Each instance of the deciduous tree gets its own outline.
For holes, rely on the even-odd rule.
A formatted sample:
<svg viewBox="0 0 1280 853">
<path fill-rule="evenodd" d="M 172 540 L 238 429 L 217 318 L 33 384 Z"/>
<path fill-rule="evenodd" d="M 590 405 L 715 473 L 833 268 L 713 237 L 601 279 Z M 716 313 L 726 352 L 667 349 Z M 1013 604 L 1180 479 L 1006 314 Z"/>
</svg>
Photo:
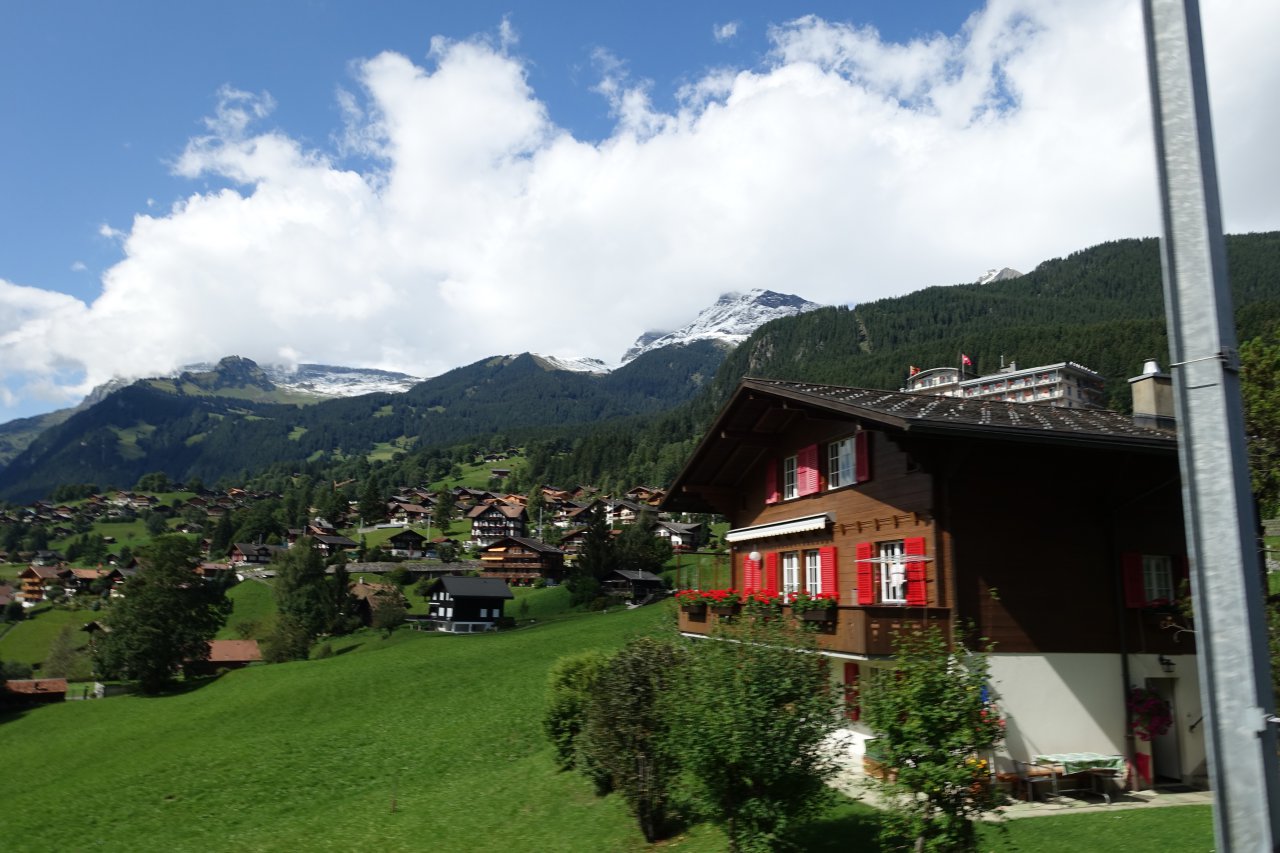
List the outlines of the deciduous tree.
<svg viewBox="0 0 1280 853">
<path fill-rule="evenodd" d="M 206 659 L 209 642 L 225 621 L 232 608 L 220 583 L 204 581 L 192 571 L 199 558 L 198 544 L 180 535 L 166 535 L 157 538 L 139 553 L 143 566 L 135 577 L 126 582 L 122 596 L 104 619 L 112 631 L 103 635 L 94 645 L 95 662 L 102 675 L 136 680 L 144 692 L 157 692 L 170 682 L 184 661 Z"/>
</svg>

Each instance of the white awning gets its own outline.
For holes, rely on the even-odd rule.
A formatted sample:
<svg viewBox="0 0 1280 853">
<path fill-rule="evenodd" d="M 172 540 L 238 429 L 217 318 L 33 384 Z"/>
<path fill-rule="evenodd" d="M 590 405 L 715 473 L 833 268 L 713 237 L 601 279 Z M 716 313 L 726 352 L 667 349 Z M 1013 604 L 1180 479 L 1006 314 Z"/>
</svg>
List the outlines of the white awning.
<svg viewBox="0 0 1280 853">
<path fill-rule="evenodd" d="M 828 512 L 799 518 L 731 530 L 725 534 L 725 541 L 732 543 L 750 541 L 777 536 L 822 530 L 834 521 L 833 514 Z"/>
</svg>

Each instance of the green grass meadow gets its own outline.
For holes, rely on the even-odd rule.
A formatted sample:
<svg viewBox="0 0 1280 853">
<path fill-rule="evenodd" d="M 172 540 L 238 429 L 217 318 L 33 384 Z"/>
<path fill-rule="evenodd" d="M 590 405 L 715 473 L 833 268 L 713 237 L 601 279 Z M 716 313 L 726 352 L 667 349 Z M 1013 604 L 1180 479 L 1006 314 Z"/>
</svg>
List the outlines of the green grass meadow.
<svg viewBox="0 0 1280 853">
<path fill-rule="evenodd" d="M 64 627 L 71 626 L 77 647 L 82 648 L 88 644 L 89 635 L 77 629 L 98 618 L 103 614 L 87 609 L 76 610 L 56 609 L 46 606 L 29 611 L 26 619 L 11 626 L 0 638 L 0 660 L 32 664 L 40 663 L 45 660 L 52 642 Z"/>
<path fill-rule="evenodd" d="M 557 657 L 591 648 L 614 649 L 634 635 L 670 628 L 671 605 L 602 613 L 564 614 L 564 589 L 516 591 L 544 621 L 516 631 L 463 637 L 399 629 L 388 638 L 369 630 L 332 641 L 333 658 L 248 668 L 159 697 L 126 696 L 54 705 L 0 716 L 7 771 L 0 775 L 0 802 L 6 803 L 4 850 L 250 851 L 640 851 L 647 847 L 620 799 L 596 797 L 585 777 L 556 770 L 541 724 L 547 672 Z M 1213 848 L 1208 808 L 1171 808 L 1011 821 L 1004 830 L 983 827 L 984 849 L 1009 853 L 1069 851 L 1203 851 Z M 796 849 L 819 851 L 875 850 L 875 811 L 842 797 L 828 813 L 794 837 Z M 727 850 L 725 838 L 714 826 L 698 825 L 659 848 L 702 853 Z M 250 612 L 259 590 L 241 583 L 236 613 Z M 50 811 L 49 803 L 76 804 Z"/>
<path fill-rule="evenodd" d="M 248 579 L 239 583 L 227 591 L 227 597 L 231 600 L 233 609 L 222 629 L 218 633 L 214 639 L 241 639 L 242 635 L 239 629 L 242 624 L 253 623 L 254 629 L 247 636 L 251 639 L 261 639 L 268 635 L 274 626 L 277 610 L 271 580 Z"/>
</svg>

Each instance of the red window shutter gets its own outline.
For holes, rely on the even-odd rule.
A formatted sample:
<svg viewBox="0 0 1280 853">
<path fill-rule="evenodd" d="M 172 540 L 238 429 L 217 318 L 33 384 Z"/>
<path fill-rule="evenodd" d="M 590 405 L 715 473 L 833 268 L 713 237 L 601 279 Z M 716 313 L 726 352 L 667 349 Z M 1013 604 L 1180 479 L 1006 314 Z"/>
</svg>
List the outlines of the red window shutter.
<svg viewBox="0 0 1280 853">
<path fill-rule="evenodd" d="M 765 570 L 764 587 L 766 594 L 773 595 L 777 595 L 781 586 L 779 578 L 779 561 L 777 552 L 771 552 L 765 555 Z"/>
<path fill-rule="evenodd" d="M 855 662 L 844 662 L 844 695 L 847 716 L 850 721 L 858 721 L 860 717 L 860 665 Z"/>
<path fill-rule="evenodd" d="M 755 592 L 760 588 L 760 561 L 751 559 L 750 557 L 744 557 L 743 566 L 743 592 L 749 594 Z"/>
<path fill-rule="evenodd" d="M 771 459 L 766 469 L 765 504 L 772 504 L 777 503 L 780 499 L 780 494 L 778 486 L 778 477 L 779 473 L 777 460 Z"/>
<path fill-rule="evenodd" d="M 827 546 L 819 549 L 819 569 L 821 589 L 822 593 L 838 593 L 837 550 L 834 546 Z"/>
<path fill-rule="evenodd" d="M 1125 606 L 1129 608 L 1142 608 L 1146 602 L 1141 552 L 1124 552 L 1121 557 L 1122 574 L 1125 598 Z"/>
<path fill-rule="evenodd" d="M 870 439 L 869 432 L 859 431 L 855 436 L 855 474 L 856 482 L 861 483 L 871 480 L 870 455 L 869 445 Z"/>
<path fill-rule="evenodd" d="M 906 566 L 906 573 L 907 585 L 906 596 L 908 606 L 924 606 L 928 605 L 927 576 L 927 563 L 922 559 L 926 553 L 926 541 L 923 536 L 904 539 L 904 555 L 907 559 Z"/>
<path fill-rule="evenodd" d="M 873 563 L 873 544 L 868 542 L 862 542 L 855 546 L 857 586 L 857 604 L 862 605 L 869 605 L 875 603 L 875 567 Z"/>
<path fill-rule="evenodd" d="M 814 444 L 803 448 L 797 454 L 797 477 L 798 495 L 802 496 L 817 493 L 820 489 L 819 477 L 818 446 Z"/>
</svg>

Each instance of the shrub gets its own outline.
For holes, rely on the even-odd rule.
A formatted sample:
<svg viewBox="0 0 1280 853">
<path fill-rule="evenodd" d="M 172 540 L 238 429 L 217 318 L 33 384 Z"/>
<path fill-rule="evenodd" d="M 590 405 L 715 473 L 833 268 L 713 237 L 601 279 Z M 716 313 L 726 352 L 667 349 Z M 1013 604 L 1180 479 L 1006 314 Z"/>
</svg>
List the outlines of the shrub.
<svg viewBox="0 0 1280 853">
<path fill-rule="evenodd" d="M 976 849 L 977 839 L 973 819 L 998 807 L 1001 798 L 990 784 L 985 758 L 1004 737 L 1004 722 L 987 688 L 988 664 L 985 655 L 959 647 L 949 648 L 939 628 L 933 627 L 897 633 L 894 638 L 894 676 L 874 679 L 863 690 L 864 721 L 879 734 L 876 743 L 887 765 L 897 771 L 879 781 L 888 804 L 880 836 L 890 850 L 905 846 L 928 851 L 967 851 Z"/>
<path fill-rule="evenodd" d="M 671 711 L 681 762 L 691 780 L 693 793 L 705 814 L 725 830 L 733 850 L 764 850 L 785 844 L 792 830 L 826 805 L 829 792 L 824 782 L 837 770 L 828 736 L 838 727 L 840 700 L 828 679 L 824 659 L 816 654 L 815 638 L 788 620 L 745 619 L 735 625 L 718 628 L 718 641 L 695 642 Z"/>
<path fill-rule="evenodd" d="M 598 679 L 609 658 L 599 651 L 588 651 L 558 659 L 553 665 L 548 678 L 547 707 L 543 722 L 544 730 L 555 748 L 557 762 L 562 769 L 570 769 L 576 766 L 577 740 L 585 725 L 588 705 Z"/>
<path fill-rule="evenodd" d="M 606 662 L 596 679 L 587 707 L 586 724 L 579 737 L 580 753 L 587 757 L 587 768 L 608 776 L 609 787 L 623 796 L 649 843 L 663 836 L 669 824 L 669 807 L 679 768 L 675 740 L 670 736 L 671 719 L 667 706 L 672 700 L 671 686 L 688 651 L 671 642 L 642 637 L 632 641 Z"/>
</svg>

